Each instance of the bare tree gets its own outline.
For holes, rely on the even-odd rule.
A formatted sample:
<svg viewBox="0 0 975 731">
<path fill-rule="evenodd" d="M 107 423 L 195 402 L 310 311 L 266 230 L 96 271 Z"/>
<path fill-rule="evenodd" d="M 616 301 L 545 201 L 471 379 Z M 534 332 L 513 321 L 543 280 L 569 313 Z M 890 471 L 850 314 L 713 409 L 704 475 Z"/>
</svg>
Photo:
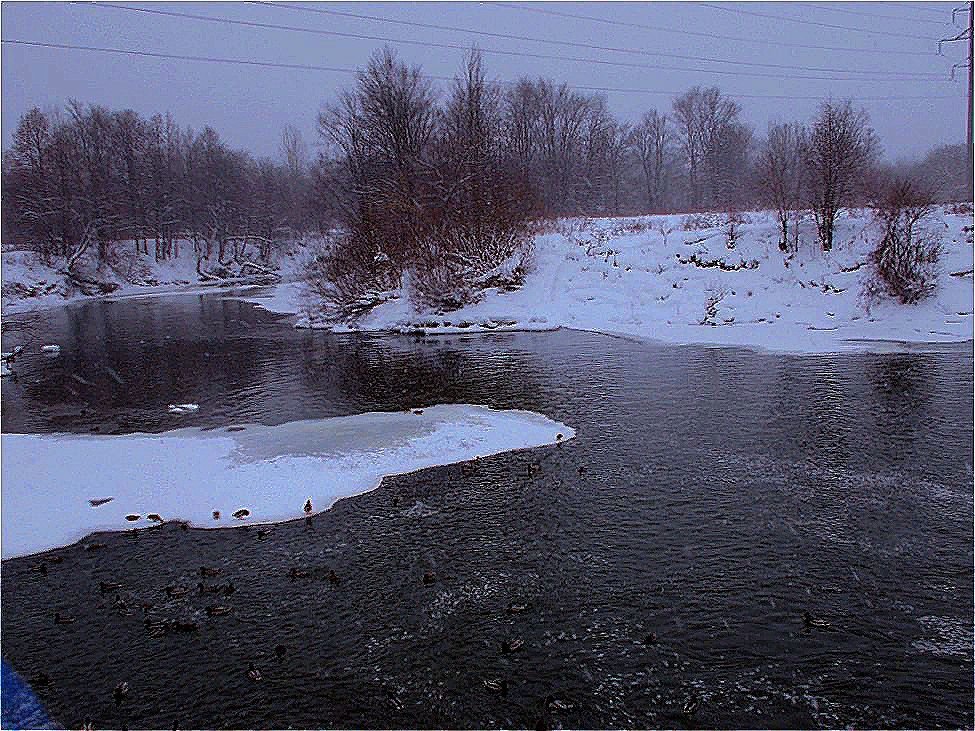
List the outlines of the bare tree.
<svg viewBox="0 0 975 731">
<path fill-rule="evenodd" d="M 687 168 L 691 206 L 697 208 L 703 204 L 712 205 L 719 204 L 724 205 L 730 202 L 715 200 L 723 194 L 722 183 L 741 171 L 730 169 L 730 164 L 738 161 L 735 156 L 741 157 L 742 146 L 747 144 L 750 137 L 739 121 L 740 107 L 735 101 L 723 95 L 717 87 L 703 88 L 695 86 L 673 101 L 674 116 Z"/>
<path fill-rule="evenodd" d="M 758 155 L 757 164 L 759 182 L 765 202 L 776 209 L 780 228 L 779 248 L 783 251 L 798 249 L 798 227 L 797 214 L 802 202 L 804 172 L 802 166 L 807 134 L 805 127 L 797 123 L 769 124 L 766 142 Z M 794 224 L 791 240 L 789 230 L 790 222 Z"/>
<path fill-rule="evenodd" d="M 671 132 L 667 115 L 661 114 L 655 109 L 644 114 L 639 124 L 635 126 L 631 135 L 631 143 L 641 163 L 646 193 L 646 204 L 651 212 L 660 206 L 662 197 L 665 193 L 666 165 L 670 154 Z"/>
<path fill-rule="evenodd" d="M 300 130 L 289 124 L 283 128 L 281 140 L 281 150 L 282 156 L 290 173 L 296 178 L 302 175 L 307 165 L 307 148 Z"/>
<path fill-rule="evenodd" d="M 877 142 L 865 111 L 854 109 L 850 101 L 836 102 L 829 100 L 821 105 L 804 148 L 804 163 L 807 174 L 807 191 L 817 226 L 820 242 L 824 251 L 829 251 L 833 245 L 835 222 L 841 208 L 853 204 L 871 167 L 877 158 L 879 151 Z"/>
</svg>

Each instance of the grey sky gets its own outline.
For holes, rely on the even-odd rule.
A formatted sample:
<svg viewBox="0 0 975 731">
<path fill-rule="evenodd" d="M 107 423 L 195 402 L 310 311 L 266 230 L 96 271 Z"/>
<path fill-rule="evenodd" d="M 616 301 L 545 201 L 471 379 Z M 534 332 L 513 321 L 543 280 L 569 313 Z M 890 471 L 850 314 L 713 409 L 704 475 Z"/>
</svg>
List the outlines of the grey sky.
<svg viewBox="0 0 975 731">
<path fill-rule="evenodd" d="M 725 3 L 720 10 L 701 3 L 527 3 L 520 9 L 482 3 L 330 3 L 305 6 L 437 25 L 642 51 L 636 54 L 489 37 L 244 3 L 186 3 L 131 3 L 127 6 L 398 39 L 559 56 L 559 60 L 484 53 L 489 74 L 500 81 L 539 75 L 578 85 L 672 92 L 697 84 L 716 85 L 729 94 L 870 98 L 883 97 L 947 97 L 904 101 L 864 101 L 889 158 L 920 154 L 934 146 L 964 140 L 966 71 L 960 68 L 958 82 L 947 81 L 951 64 L 965 59 L 966 43 L 951 44 L 939 58 L 936 40 L 961 32 L 964 14 L 951 26 L 951 2 L 804 3 Z M 68 98 L 149 113 L 171 111 L 182 126 L 212 125 L 231 144 L 259 155 L 277 155 L 281 129 L 290 122 L 300 128 L 310 143 L 315 142 L 315 117 L 323 102 L 354 81 L 351 74 L 148 58 L 4 44 L 2 50 L 2 120 L 4 149 L 21 114 L 32 106 L 63 105 Z M 3 2 L 2 38 L 180 54 L 350 68 L 361 66 L 383 42 L 276 29 L 248 27 L 79 4 Z M 740 98 L 745 117 L 761 134 L 769 120 L 808 119 L 816 109 L 816 100 Z M 463 51 L 390 42 L 402 58 L 434 76 L 452 76 L 460 67 Z M 634 120 L 651 107 L 669 110 L 672 93 L 606 92 L 611 109 L 624 120 Z M 870 80 L 838 81 L 839 74 L 769 66 L 812 67 L 887 74 Z M 617 25 L 528 11 L 524 7 L 578 14 L 630 24 Z M 639 65 L 679 67 L 667 70 L 563 60 L 566 56 Z M 770 66 L 693 62 L 672 55 L 715 58 Z M 744 73 L 834 77 L 824 80 L 751 76 Z M 756 39 L 752 42 L 693 36 L 690 32 Z M 895 73 L 932 76 L 898 81 Z M 820 50 L 790 44 L 867 50 Z M 812 23 L 870 30 L 864 33 Z M 810 21 L 798 23 L 751 13 Z M 640 29 L 637 24 L 674 30 Z M 693 71 L 692 67 L 734 72 Z"/>
</svg>

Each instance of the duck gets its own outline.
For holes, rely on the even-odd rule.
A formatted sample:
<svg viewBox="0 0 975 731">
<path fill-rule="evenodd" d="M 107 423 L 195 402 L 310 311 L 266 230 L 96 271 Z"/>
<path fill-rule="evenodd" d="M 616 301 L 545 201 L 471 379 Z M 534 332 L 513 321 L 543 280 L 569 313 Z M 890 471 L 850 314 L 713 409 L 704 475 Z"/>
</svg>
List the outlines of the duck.
<svg viewBox="0 0 975 731">
<path fill-rule="evenodd" d="M 122 599 L 121 595 L 117 594 L 113 602 L 116 613 L 120 616 L 128 616 L 132 614 L 126 602 Z"/>
<path fill-rule="evenodd" d="M 235 510 L 232 514 L 234 518 L 241 520 L 245 519 L 250 516 L 250 510 L 245 508 Z"/>
<path fill-rule="evenodd" d="M 207 593 L 219 593 L 222 589 L 222 587 L 216 585 L 207 587 L 203 581 L 197 583 L 197 589 L 199 595 L 203 595 Z"/>
<path fill-rule="evenodd" d="M 232 610 L 232 608 L 227 606 L 217 605 L 206 606 L 205 611 L 208 616 L 220 616 L 229 614 Z"/>
<path fill-rule="evenodd" d="M 39 564 L 28 569 L 32 572 L 38 573 L 42 576 L 48 576 L 48 570 L 47 566 L 43 561 Z"/>
<path fill-rule="evenodd" d="M 99 585 L 100 592 L 103 594 L 114 592 L 118 592 L 122 587 L 121 583 L 109 582 L 101 581 Z"/>
<path fill-rule="evenodd" d="M 501 646 L 501 650 L 503 654 L 510 654 L 518 650 L 524 646 L 524 640 L 519 638 L 512 640 L 503 640 Z"/>
<path fill-rule="evenodd" d="M 223 586 L 222 591 L 225 596 L 230 596 L 234 594 L 236 590 L 235 586 L 232 582 L 228 582 L 227 584 Z"/>
<path fill-rule="evenodd" d="M 426 571 L 423 576 L 422 581 L 425 586 L 429 586 L 435 583 L 437 578 L 435 573 L 431 571 Z"/>
<path fill-rule="evenodd" d="M 336 574 L 334 570 L 330 570 L 327 579 L 333 586 L 337 586 L 341 581 L 340 577 Z"/>
<path fill-rule="evenodd" d="M 166 594 L 171 598 L 181 598 L 190 593 L 190 589 L 184 586 L 178 585 L 172 585 L 165 587 Z"/>
<path fill-rule="evenodd" d="M 54 624 L 70 624 L 75 622 L 75 618 L 69 615 L 60 613 L 61 612 L 55 612 L 54 617 Z"/>
<path fill-rule="evenodd" d="M 169 629 L 169 623 L 165 620 L 154 620 L 147 616 L 146 616 L 143 623 L 148 634 L 153 637 L 158 637 L 164 635 Z"/>
<path fill-rule="evenodd" d="M 564 438 L 564 435 L 561 433 L 557 433 L 556 436 L 556 440 L 557 442 L 561 442 Z"/>
<path fill-rule="evenodd" d="M 150 513 L 145 517 L 150 521 L 160 523 L 164 522 L 162 518 L 159 513 Z"/>
<path fill-rule="evenodd" d="M 547 702 L 547 707 L 554 710 L 572 710 L 575 706 L 571 703 L 549 695 L 549 699 Z"/>
<path fill-rule="evenodd" d="M 64 559 L 63 556 L 52 556 L 48 559 L 50 563 L 55 564 L 59 564 L 63 563 Z"/>
<path fill-rule="evenodd" d="M 94 729 L 93 720 L 92 722 L 91 718 L 86 716 L 83 721 L 82 727 L 82 731 L 93 731 Z"/>
<path fill-rule="evenodd" d="M 526 611 L 530 608 L 530 605 L 526 603 L 514 602 L 509 602 L 507 609 L 508 614 L 518 614 L 522 613 Z"/>
<path fill-rule="evenodd" d="M 125 520 L 131 522 L 135 522 L 141 519 L 141 515 L 137 514 L 129 514 L 125 515 Z"/>
<path fill-rule="evenodd" d="M 423 409 L 413 409 L 412 412 L 415 415 L 422 415 L 423 413 Z"/>
<path fill-rule="evenodd" d="M 257 536 L 259 540 L 264 540 L 272 534 L 272 530 L 269 528 L 264 529 L 259 529 L 257 532 Z"/>
<path fill-rule="evenodd" d="M 305 514 L 311 514 L 313 510 L 312 503 L 310 498 L 306 500 L 303 509 Z"/>
<path fill-rule="evenodd" d="M 691 717 L 695 715 L 699 709 L 700 703 L 699 699 L 696 695 L 692 695 L 683 703 L 682 711 L 685 716 Z"/>
<path fill-rule="evenodd" d="M 586 473 L 586 468 L 583 466 L 579 466 L 577 471 L 580 476 Z"/>
<path fill-rule="evenodd" d="M 48 686 L 52 683 L 50 676 L 46 673 L 42 671 L 39 671 L 32 677 L 31 684 L 38 687 L 44 687 Z"/>
<path fill-rule="evenodd" d="M 644 644 L 648 645 L 653 645 L 657 643 L 658 637 L 656 633 L 652 632 L 649 632 L 644 639 Z"/>
<path fill-rule="evenodd" d="M 807 611 L 804 611 L 802 618 L 806 629 L 830 629 L 830 623 L 822 619 L 814 617 Z"/>
<path fill-rule="evenodd" d="M 307 571 L 292 567 L 289 572 L 288 575 L 291 580 L 295 580 L 301 578 L 308 578 L 311 574 Z"/>
<path fill-rule="evenodd" d="M 217 521 L 220 520 L 221 514 L 219 510 L 216 510 L 212 511 L 212 516 L 213 520 Z"/>
<path fill-rule="evenodd" d="M 199 571 L 200 575 L 203 577 L 211 577 L 219 575 L 221 572 L 221 568 L 214 568 L 208 567 L 201 565 Z"/>
<path fill-rule="evenodd" d="M 506 679 L 500 678 L 502 679 L 486 679 L 483 681 L 486 688 L 491 692 L 506 696 L 508 691 L 508 685 Z"/>
<path fill-rule="evenodd" d="M 262 675 L 259 669 L 257 669 L 253 662 L 250 662 L 248 668 L 247 675 L 249 679 L 255 682 L 258 682 L 262 680 Z"/>
<path fill-rule="evenodd" d="M 129 689 L 127 682 L 122 682 L 118 683 L 113 691 L 113 696 L 116 706 L 121 706 L 127 695 L 128 695 Z"/>
</svg>

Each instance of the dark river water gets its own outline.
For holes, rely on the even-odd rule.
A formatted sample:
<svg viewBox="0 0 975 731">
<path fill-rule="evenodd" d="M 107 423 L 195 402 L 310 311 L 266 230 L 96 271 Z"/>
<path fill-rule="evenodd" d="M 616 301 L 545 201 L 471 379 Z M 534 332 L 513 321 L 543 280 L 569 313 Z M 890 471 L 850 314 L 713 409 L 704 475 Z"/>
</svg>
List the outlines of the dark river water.
<svg viewBox="0 0 975 731">
<path fill-rule="evenodd" d="M 440 338 L 338 336 L 291 329 L 286 320 L 243 303 L 210 295 L 87 303 L 41 315 L 36 342 L 61 343 L 61 356 L 23 355 L 2 387 L 2 431 L 121 433 L 246 422 L 278 422 L 449 402 L 535 410 L 578 430 L 571 442 L 386 479 L 378 490 L 345 500 L 312 520 L 280 524 L 265 538 L 256 529 L 186 530 L 175 523 L 132 534 L 102 534 L 97 552 L 79 544 L 2 564 L 2 655 L 35 689 L 52 717 L 69 729 L 88 717 L 100 728 L 412 727 L 973 727 L 973 357 L 971 344 L 928 352 L 795 357 L 731 349 L 660 346 L 571 331 Z M 233 596 L 166 597 L 167 584 L 197 585 L 200 565 L 222 569 L 208 584 L 234 582 Z M 151 603 L 150 618 L 197 622 L 197 632 L 152 634 L 143 625 L 142 603 Z M 118 582 L 131 615 L 121 616 L 101 582 Z M 167 403 L 199 402 L 196 415 L 170 416 Z M 216 602 L 232 608 L 225 616 L 207 616 L 203 608 Z M 123 680 L 130 690 L 118 705 L 111 691 Z M 73 614 L 73 624 L 54 624 L 55 611 Z M 262 672 L 260 683 L 248 678 L 249 662 Z M 44 559 L 49 573 L 30 571 Z M 523 640 L 512 653 L 502 643 Z"/>
</svg>

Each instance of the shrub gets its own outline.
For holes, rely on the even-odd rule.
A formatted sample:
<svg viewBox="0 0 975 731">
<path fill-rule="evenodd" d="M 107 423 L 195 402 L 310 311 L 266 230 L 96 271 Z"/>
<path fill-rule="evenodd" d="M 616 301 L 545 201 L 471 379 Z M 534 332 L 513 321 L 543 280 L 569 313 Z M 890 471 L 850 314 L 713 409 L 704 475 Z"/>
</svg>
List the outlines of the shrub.
<svg viewBox="0 0 975 731">
<path fill-rule="evenodd" d="M 682 220 L 682 229 L 685 231 L 691 231 L 708 229 L 717 227 L 721 225 L 721 220 L 717 214 L 705 213 L 693 214 L 685 216 Z"/>
<path fill-rule="evenodd" d="M 870 256 L 872 271 L 865 285 L 865 292 L 868 302 L 875 301 L 882 295 L 893 297 L 905 304 L 916 303 L 928 296 L 936 289 L 939 263 L 944 248 L 938 231 L 923 226 L 923 221 L 935 210 L 932 195 L 910 180 L 900 179 L 888 183 L 872 203 L 872 211 L 875 223 L 880 231 L 880 237 Z"/>
</svg>

